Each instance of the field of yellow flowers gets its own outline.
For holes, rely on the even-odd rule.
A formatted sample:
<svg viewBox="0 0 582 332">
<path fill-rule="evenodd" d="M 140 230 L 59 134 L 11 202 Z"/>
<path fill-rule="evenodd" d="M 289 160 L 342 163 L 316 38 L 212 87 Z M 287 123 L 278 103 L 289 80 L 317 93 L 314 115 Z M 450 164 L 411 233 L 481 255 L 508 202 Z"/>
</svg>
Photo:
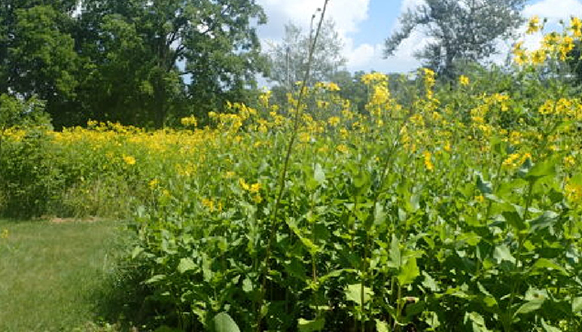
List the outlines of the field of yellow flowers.
<svg viewBox="0 0 582 332">
<path fill-rule="evenodd" d="M 376 73 L 363 76 L 370 97 L 364 111 L 358 111 L 350 100 L 341 98 L 336 83 L 320 83 L 303 91 L 303 97 L 289 95 L 288 107 L 272 104 L 269 92 L 260 97 L 255 108 L 233 102 L 222 114 L 209 114 L 211 125 L 200 129 L 194 116 L 182 119 L 183 129 L 150 131 L 115 124 L 91 123 L 85 128 L 73 128 L 58 132 L 13 129 L 6 133 L 0 160 L 4 177 L 0 205 L 6 212 L 28 206 L 42 214 L 132 216 L 138 242 L 131 258 L 143 273 L 149 301 L 157 309 L 150 326 L 168 325 L 183 330 L 254 331 L 582 331 L 582 167 L 582 99 L 563 84 L 560 75 L 542 75 L 544 64 L 560 64 L 580 37 L 581 23 L 574 19 L 564 33 L 548 34 L 539 50 L 527 51 L 518 44 L 514 51 L 518 67 L 506 87 L 497 89 L 487 78 L 462 76 L 447 89 L 435 89 L 435 73 L 425 68 L 416 74 L 417 85 L 411 86 L 412 101 L 404 103 L 390 93 L 388 76 Z M 541 30 L 539 21 L 531 20 L 530 32 Z"/>
</svg>

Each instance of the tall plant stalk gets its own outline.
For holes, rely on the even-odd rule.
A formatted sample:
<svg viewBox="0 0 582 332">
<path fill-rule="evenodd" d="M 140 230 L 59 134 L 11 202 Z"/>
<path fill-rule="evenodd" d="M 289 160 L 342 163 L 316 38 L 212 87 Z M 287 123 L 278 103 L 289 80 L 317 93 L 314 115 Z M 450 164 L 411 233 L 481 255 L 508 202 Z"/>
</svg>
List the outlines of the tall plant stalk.
<svg viewBox="0 0 582 332">
<path fill-rule="evenodd" d="M 310 43 L 308 53 L 308 58 L 306 70 L 301 84 L 295 112 L 293 122 L 292 132 L 286 147 L 284 161 L 280 175 L 277 194 L 273 209 L 269 217 L 270 232 L 267 244 L 263 267 L 260 274 L 261 282 L 261 286 L 257 309 L 257 324 L 256 329 L 260 332 L 262 317 L 262 310 L 266 289 L 267 276 L 269 269 L 269 263 L 272 253 L 272 249 L 280 224 L 277 220 L 280 206 L 286 187 L 286 181 L 294 145 L 296 141 L 301 122 L 302 108 L 303 101 L 307 88 L 307 84 L 311 77 L 311 68 L 313 61 L 315 50 L 325 16 L 329 0 L 325 0 L 319 21 L 312 40 L 310 37 Z M 312 17 L 312 26 L 316 17 L 316 13 Z M 313 28 L 311 28 L 310 36 L 313 35 Z"/>
</svg>

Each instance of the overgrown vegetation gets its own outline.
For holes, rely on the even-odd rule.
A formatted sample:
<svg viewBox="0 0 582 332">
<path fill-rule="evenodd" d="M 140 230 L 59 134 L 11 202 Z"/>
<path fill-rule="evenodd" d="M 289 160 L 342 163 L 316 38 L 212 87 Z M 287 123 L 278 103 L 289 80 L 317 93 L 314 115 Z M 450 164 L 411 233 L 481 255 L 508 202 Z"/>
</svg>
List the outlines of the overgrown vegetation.
<svg viewBox="0 0 582 332">
<path fill-rule="evenodd" d="M 529 51 L 517 45 L 514 51 L 516 65 L 512 72 L 473 73 L 458 77 L 453 84 L 437 86 L 435 72 L 421 69 L 395 96 L 389 89 L 396 83 L 377 72 L 360 76 L 368 97 L 363 109 L 340 95 L 341 87 L 333 83 L 319 83 L 289 96 L 289 110 L 270 102 L 270 93 L 262 94 L 253 108 L 239 103 L 229 104 L 224 113 L 209 113 L 211 126 L 197 128 L 196 117 L 182 118 L 182 130 L 147 131 L 115 124 L 89 123 L 87 128 L 74 128 L 59 132 L 44 131 L 41 136 L 32 136 L 27 128 L 6 130 L 1 162 L 3 189 L 21 181 L 16 164 L 40 170 L 35 188 L 21 192 L 47 213 L 79 215 L 136 213 L 132 225 L 137 242 L 130 258 L 146 298 L 140 308 L 146 329 L 175 328 L 181 330 L 252 331 L 580 331 L 582 319 L 581 241 L 582 213 L 582 135 L 582 102 L 568 75 L 558 64 L 570 57 L 571 44 L 582 37 L 582 25 L 574 18 L 563 34 L 547 34 L 539 50 Z M 531 20 L 531 31 L 543 29 L 538 20 Z M 5 212 L 18 211 L 17 205 L 3 205 Z"/>
</svg>

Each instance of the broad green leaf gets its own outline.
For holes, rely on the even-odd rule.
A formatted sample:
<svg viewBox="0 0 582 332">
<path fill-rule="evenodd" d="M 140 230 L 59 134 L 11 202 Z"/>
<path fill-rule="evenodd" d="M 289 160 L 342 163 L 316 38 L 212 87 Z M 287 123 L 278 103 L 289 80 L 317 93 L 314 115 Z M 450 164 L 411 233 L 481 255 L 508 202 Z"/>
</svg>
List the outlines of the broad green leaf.
<svg viewBox="0 0 582 332">
<path fill-rule="evenodd" d="M 416 258 L 412 257 L 409 257 L 405 265 L 401 269 L 397 277 L 400 285 L 403 286 L 410 284 L 421 274 L 417 265 Z"/>
<path fill-rule="evenodd" d="M 362 299 L 362 285 L 360 284 L 351 284 L 353 285 L 348 285 L 345 290 L 346 297 L 348 301 L 351 301 L 360 304 Z M 368 287 L 364 287 L 364 303 L 366 303 L 370 300 L 373 295 L 373 291 L 369 288 Z"/>
<path fill-rule="evenodd" d="M 147 280 L 146 279 L 145 284 L 151 284 L 156 283 L 165 279 L 166 279 L 166 275 L 160 274 L 153 276 Z"/>
<path fill-rule="evenodd" d="M 546 332 L 561 332 L 561 330 L 560 329 L 555 327 L 551 325 L 546 323 L 544 319 L 542 319 L 542 326 Z"/>
<path fill-rule="evenodd" d="M 399 241 L 397 237 L 393 235 L 389 251 L 389 255 L 390 261 L 389 259 L 388 265 L 389 267 L 398 269 L 401 267 L 402 261 L 401 252 L 399 244 Z"/>
<path fill-rule="evenodd" d="M 385 322 L 378 319 L 375 320 L 376 324 L 376 331 L 379 332 L 389 332 L 390 330 L 388 323 Z"/>
<path fill-rule="evenodd" d="M 582 297 L 576 297 L 578 298 L 574 298 L 572 302 L 572 311 L 573 313 L 577 313 L 582 311 Z"/>
<path fill-rule="evenodd" d="M 535 300 L 529 301 L 522 304 L 514 314 L 514 317 L 521 314 L 525 314 L 539 310 L 542 306 L 545 301 L 545 299 L 537 299 Z"/>
<path fill-rule="evenodd" d="M 500 245 L 495 248 L 494 252 L 493 257 L 499 262 L 507 261 L 515 264 L 517 262 L 516 261 L 515 257 L 511 254 L 510 249 L 505 245 Z"/>
<path fill-rule="evenodd" d="M 184 273 L 191 270 L 195 270 L 197 266 L 196 265 L 190 258 L 182 258 L 177 268 L 178 272 L 180 273 Z"/>
<path fill-rule="evenodd" d="M 214 332 L 240 332 L 240 330 L 238 326 L 234 320 L 225 312 L 221 312 L 214 317 L 213 322 Z"/>
<path fill-rule="evenodd" d="M 301 332 L 307 332 L 322 331 L 325 326 L 325 320 L 324 318 L 320 318 L 315 320 L 308 320 L 301 318 L 298 321 L 298 330 Z"/>
<path fill-rule="evenodd" d="M 437 283 L 427 272 L 423 271 L 422 274 L 424 277 L 424 281 L 422 282 L 422 286 L 428 289 L 433 292 L 438 292 L 439 290 L 438 284 Z"/>
<path fill-rule="evenodd" d="M 541 258 L 533 265 L 532 270 L 543 270 L 547 269 L 550 270 L 555 270 L 561 272 L 563 275 L 568 276 L 569 274 L 564 268 L 553 261 L 545 258 Z"/>
<path fill-rule="evenodd" d="M 484 319 L 483 316 L 476 312 L 469 312 L 471 313 L 466 313 L 464 318 L 465 322 L 465 323 L 470 322 L 471 322 L 472 330 L 474 332 L 488 332 L 490 331 L 487 327 Z"/>
<path fill-rule="evenodd" d="M 481 173 L 477 173 L 477 187 L 481 193 L 486 194 L 493 194 L 493 187 L 491 183 L 484 180 L 482 175 Z"/>
<path fill-rule="evenodd" d="M 325 173 L 322 167 L 318 162 L 315 166 L 314 171 L 314 178 L 316 182 L 320 185 L 324 184 L 326 178 Z"/>
<path fill-rule="evenodd" d="M 556 174 L 556 164 L 558 159 L 552 158 L 547 160 L 540 162 L 534 165 L 525 176 L 525 179 L 530 182 L 535 182 L 540 178 L 548 176 L 552 176 Z"/>
<path fill-rule="evenodd" d="M 527 226 L 521 216 L 516 212 L 503 212 L 502 214 L 508 224 L 512 225 L 511 226 L 519 231 L 526 230 Z"/>
</svg>

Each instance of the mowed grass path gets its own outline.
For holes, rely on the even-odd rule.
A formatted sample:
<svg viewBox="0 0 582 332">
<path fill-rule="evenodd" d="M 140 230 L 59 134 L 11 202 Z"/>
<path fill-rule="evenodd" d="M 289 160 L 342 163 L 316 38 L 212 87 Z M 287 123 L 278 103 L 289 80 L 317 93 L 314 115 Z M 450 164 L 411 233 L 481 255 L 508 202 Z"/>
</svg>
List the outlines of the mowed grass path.
<svg viewBox="0 0 582 332">
<path fill-rule="evenodd" d="M 100 302 L 110 285 L 115 266 L 115 256 L 119 249 L 120 224 L 112 221 L 55 223 L 34 221 L 20 222 L 0 220 L 0 332 L 51 331 L 81 331 L 90 330 L 99 319 Z"/>
</svg>

